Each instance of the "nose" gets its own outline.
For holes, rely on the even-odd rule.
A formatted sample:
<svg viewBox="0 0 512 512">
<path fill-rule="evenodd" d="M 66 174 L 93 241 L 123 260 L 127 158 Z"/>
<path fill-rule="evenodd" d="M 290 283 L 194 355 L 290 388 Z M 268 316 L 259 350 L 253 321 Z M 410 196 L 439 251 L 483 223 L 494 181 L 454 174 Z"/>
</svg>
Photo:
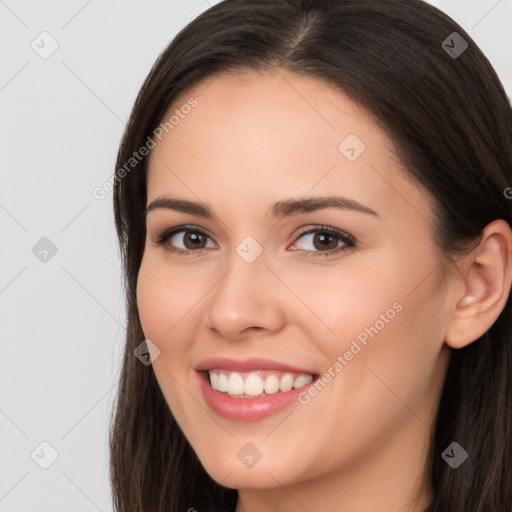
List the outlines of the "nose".
<svg viewBox="0 0 512 512">
<path fill-rule="evenodd" d="M 204 318 L 205 324 L 208 329 L 213 330 L 223 338 L 235 341 L 244 339 L 251 334 L 275 333 L 282 329 L 285 322 L 284 302 L 285 298 L 283 294 L 282 285 L 271 270 L 267 267 L 265 259 L 262 255 L 250 264 L 245 261 L 234 251 L 228 263 L 228 269 L 206 297 L 208 301 Z"/>
</svg>

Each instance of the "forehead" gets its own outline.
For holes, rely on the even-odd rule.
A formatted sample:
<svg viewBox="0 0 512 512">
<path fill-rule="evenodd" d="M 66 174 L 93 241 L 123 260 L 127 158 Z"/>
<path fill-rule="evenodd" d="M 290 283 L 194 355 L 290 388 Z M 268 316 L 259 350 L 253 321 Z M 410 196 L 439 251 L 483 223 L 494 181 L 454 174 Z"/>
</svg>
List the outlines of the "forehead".
<svg viewBox="0 0 512 512">
<path fill-rule="evenodd" d="M 239 199 L 251 202 L 257 197 L 271 196 L 275 200 L 288 196 L 339 191 L 365 202 L 384 201 L 399 190 L 417 202 L 419 189 L 405 180 L 391 143 L 372 117 L 340 90 L 321 80 L 281 70 L 267 73 L 247 72 L 242 75 L 223 75 L 203 81 L 179 96 L 163 118 L 162 123 L 174 116 L 174 123 L 165 130 L 152 151 L 148 171 L 148 201 L 170 192 L 194 199 L 191 189 L 198 196 L 213 197 L 220 191 L 224 199 Z"/>
<path fill-rule="evenodd" d="M 243 152 L 245 160 L 256 154 L 260 159 L 267 155 L 284 154 L 279 149 L 290 149 L 295 141 L 294 153 L 298 155 L 309 152 L 311 144 L 304 145 L 303 141 L 315 141 L 315 148 L 321 143 L 336 154 L 342 138 L 350 133 L 357 133 L 360 139 L 370 142 L 369 132 L 373 131 L 376 124 L 369 114 L 352 101 L 340 90 L 323 81 L 282 70 L 269 72 L 246 71 L 242 74 L 226 74 L 205 80 L 178 96 L 162 119 L 161 126 L 166 129 L 161 133 L 166 142 L 157 141 L 159 147 L 151 153 L 157 155 L 171 147 L 176 156 L 181 156 L 184 141 L 188 149 L 192 147 L 199 153 L 216 149 L 233 157 Z M 388 147 L 387 156 L 392 156 L 391 143 L 377 130 L 371 137 L 373 143 L 377 142 Z M 192 100 L 196 104 L 192 109 L 188 105 Z M 166 127 L 165 122 L 172 119 L 172 123 Z M 286 158 L 294 158 L 289 152 Z"/>
</svg>

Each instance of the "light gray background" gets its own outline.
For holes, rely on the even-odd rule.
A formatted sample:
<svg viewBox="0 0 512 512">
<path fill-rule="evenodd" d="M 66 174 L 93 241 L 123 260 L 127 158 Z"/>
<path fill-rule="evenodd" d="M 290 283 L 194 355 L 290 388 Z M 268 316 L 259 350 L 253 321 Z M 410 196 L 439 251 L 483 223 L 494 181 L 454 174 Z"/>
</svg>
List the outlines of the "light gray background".
<svg viewBox="0 0 512 512">
<path fill-rule="evenodd" d="M 107 429 L 117 384 L 125 321 L 119 260 L 113 222 L 111 191 L 102 201 L 94 198 L 91 191 L 105 182 L 113 173 L 118 143 L 138 89 L 160 51 L 184 25 L 212 4 L 204 0 L 159 1 L 83 0 L 49 2 L 0 0 L 0 40 L 2 45 L 0 83 L 1 120 L 0 149 L 2 168 L 0 192 L 0 215 L 2 239 L 0 289 L 0 305 L 2 309 L 0 438 L 0 512 L 112 511 L 108 472 Z M 431 1 L 461 24 L 488 56 L 512 97 L 512 0 Z M 45 236 L 57 247 L 57 253 L 42 263 L 31 250 Z M 49 36 L 39 36 L 46 30 L 59 45 L 50 57 L 43 59 L 31 47 L 32 41 L 40 53 L 51 49 Z M 41 443 L 48 442 L 59 456 L 47 470 L 37 464 L 50 461 L 51 449 Z"/>
</svg>

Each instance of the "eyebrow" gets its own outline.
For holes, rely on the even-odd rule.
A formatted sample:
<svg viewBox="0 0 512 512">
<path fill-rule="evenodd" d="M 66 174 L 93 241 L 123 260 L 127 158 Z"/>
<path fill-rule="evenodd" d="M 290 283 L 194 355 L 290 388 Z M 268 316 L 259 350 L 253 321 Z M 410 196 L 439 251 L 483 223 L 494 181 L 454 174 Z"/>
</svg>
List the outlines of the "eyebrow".
<svg viewBox="0 0 512 512">
<path fill-rule="evenodd" d="M 333 208 L 355 211 L 379 217 L 378 213 L 372 209 L 352 199 L 336 196 L 327 196 L 302 199 L 291 199 L 277 202 L 268 210 L 272 218 L 279 219 L 288 216 L 312 212 L 320 209 Z M 167 197 L 160 197 L 151 202 L 147 207 L 145 211 L 145 215 L 154 210 L 162 208 L 178 211 L 209 219 L 216 217 L 210 207 L 204 203 Z"/>
</svg>

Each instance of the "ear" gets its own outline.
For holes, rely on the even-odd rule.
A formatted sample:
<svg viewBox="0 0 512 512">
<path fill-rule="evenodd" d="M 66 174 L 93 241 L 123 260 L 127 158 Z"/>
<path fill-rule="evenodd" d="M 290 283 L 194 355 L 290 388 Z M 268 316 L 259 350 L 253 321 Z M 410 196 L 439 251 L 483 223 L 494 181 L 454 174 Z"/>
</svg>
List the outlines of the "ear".
<svg viewBox="0 0 512 512">
<path fill-rule="evenodd" d="M 482 238 L 479 244 L 469 255 L 464 258 L 464 262 L 461 266 L 464 293 L 456 298 L 456 304 L 449 319 L 445 335 L 445 341 L 448 346 L 457 349 L 461 348 L 471 343 L 479 338 L 490 329 L 504 308 L 510 293 L 512 278 L 512 231 L 506 221 L 499 219 L 488 224 L 482 232 Z"/>
</svg>

